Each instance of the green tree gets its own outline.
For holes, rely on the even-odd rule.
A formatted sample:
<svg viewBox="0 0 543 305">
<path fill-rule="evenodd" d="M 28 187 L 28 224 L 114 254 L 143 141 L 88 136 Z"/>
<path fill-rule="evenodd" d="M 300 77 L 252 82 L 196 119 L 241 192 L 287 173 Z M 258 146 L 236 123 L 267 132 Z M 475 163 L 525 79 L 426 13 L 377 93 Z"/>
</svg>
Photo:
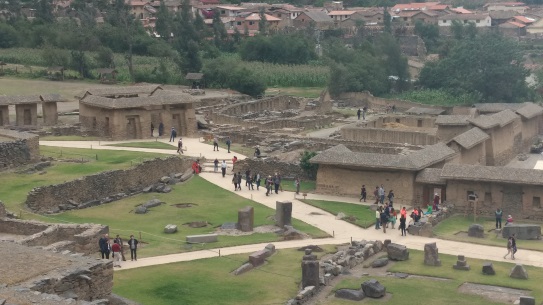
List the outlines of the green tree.
<svg viewBox="0 0 543 305">
<path fill-rule="evenodd" d="M 18 35 L 18 34 L 14 27 L 8 24 L 4 23 L 0 23 L 0 48 L 9 48 L 13 47 L 17 45 Z"/>
<path fill-rule="evenodd" d="M 133 51 L 136 38 L 140 25 L 135 19 L 135 18 L 130 12 L 130 8 L 128 4 L 126 4 L 124 0 L 114 0 L 113 4 L 107 16 L 109 23 L 117 28 L 122 33 L 120 37 L 122 42 L 126 45 L 125 58 L 127 62 L 130 77 L 133 82 L 135 79 L 133 64 Z"/>
<path fill-rule="evenodd" d="M 34 7 L 35 5 L 36 13 L 36 19 L 42 22 L 47 23 L 51 23 L 54 21 L 53 10 L 52 12 L 53 7 L 52 0 L 35 0 Z"/>
<path fill-rule="evenodd" d="M 490 102 L 517 102 L 532 96 L 525 80 L 529 72 L 523 67 L 521 51 L 517 43 L 512 40 L 495 33 L 487 33 L 471 39 L 460 40 L 449 52 L 448 56 L 434 63 L 430 63 L 423 68 L 419 77 L 419 82 L 423 87 L 431 89 L 445 89 L 458 95 L 463 93 L 480 95 L 483 101 Z"/>
<path fill-rule="evenodd" d="M 172 17 L 170 12 L 167 8 L 163 0 L 161 0 L 160 3 L 159 9 L 157 13 L 157 17 L 155 29 L 157 33 L 161 38 L 161 39 L 168 40 L 170 39 L 172 31 Z"/>
<path fill-rule="evenodd" d="M 72 50 L 71 53 L 71 68 L 77 71 L 82 78 L 91 78 L 90 69 L 89 65 L 88 58 L 86 55 L 83 51 L 78 51 Z"/>
<path fill-rule="evenodd" d="M 457 20 L 453 20 L 451 26 L 451 31 L 455 39 L 459 40 L 463 39 L 464 35 L 464 27 L 463 23 Z"/>
<path fill-rule="evenodd" d="M 47 66 L 57 66 L 68 67 L 68 66 L 70 62 L 69 55 L 68 51 L 59 49 L 55 49 L 53 46 L 49 45 L 45 45 L 42 49 L 42 57 L 44 61 Z"/>
<path fill-rule="evenodd" d="M 391 21 L 392 23 L 392 18 L 389 12 L 388 13 L 388 8 L 385 6 L 383 10 L 383 14 L 384 30 L 387 33 L 392 33 L 392 28 Z"/>
<path fill-rule="evenodd" d="M 425 23 L 418 19 L 415 24 L 414 30 L 415 34 L 419 35 L 424 41 L 427 48 L 430 52 L 435 52 L 439 46 L 439 29 L 438 25 L 434 24 L 429 24 Z"/>
<path fill-rule="evenodd" d="M 310 159 L 317 155 L 317 153 L 312 151 L 305 151 L 300 154 L 300 166 L 305 173 L 311 178 L 315 179 L 317 175 L 319 164 L 314 164 L 309 162 Z"/>
<path fill-rule="evenodd" d="M 219 88 L 230 88 L 244 94 L 250 95 L 254 97 L 264 94 L 266 87 L 264 81 L 258 78 L 250 71 L 245 68 L 240 68 L 237 61 L 232 58 L 221 57 L 208 61 L 203 69 L 208 86 Z"/>
<path fill-rule="evenodd" d="M 224 49 L 226 45 L 228 38 L 227 30 L 226 29 L 220 17 L 220 13 L 216 8 L 213 13 L 212 25 L 213 31 L 213 38 L 215 46 L 220 49 Z"/>
<path fill-rule="evenodd" d="M 266 35 L 267 33 L 267 21 L 265 11 L 263 7 L 259 9 L 259 24 L 258 22 L 259 29 L 259 33 L 262 35 Z"/>
<path fill-rule="evenodd" d="M 113 68 L 115 67 L 114 60 L 114 54 L 112 50 L 110 48 L 106 47 L 100 47 L 97 51 L 95 56 L 95 60 L 98 66 L 102 68 Z"/>
</svg>

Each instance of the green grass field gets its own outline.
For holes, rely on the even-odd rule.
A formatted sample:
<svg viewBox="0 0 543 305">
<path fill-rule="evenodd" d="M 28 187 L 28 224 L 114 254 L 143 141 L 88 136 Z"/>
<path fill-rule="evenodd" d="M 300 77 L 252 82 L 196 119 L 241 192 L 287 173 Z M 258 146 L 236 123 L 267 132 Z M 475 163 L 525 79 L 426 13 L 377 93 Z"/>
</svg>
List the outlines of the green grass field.
<svg viewBox="0 0 543 305">
<path fill-rule="evenodd" d="M 277 250 L 276 254 L 268 258 L 266 264 L 236 277 L 230 273 L 248 260 L 248 254 L 227 256 L 134 269 L 118 271 L 114 273 L 115 284 L 113 288 L 113 292 L 136 301 L 144 305 L 159 305 L 192 304 L 205 305 L 228 304 L 245 305 L 284 304 L 287 299 L 296 295 L 301 278 L 300 263 L 304 252 L 293 249 Z M 322 247 L 331 252 L 334 246 Z M 315 253 L 320 257 L 326 252 Z"/>
<path fill-rule="evenodd" d="M 254 153 L 254 148 L 244 146 L 244 145 L 237 143 L 232 143 L 230 149 L 232 153 L 232 157 L 237 153 L 248 157 L 252 157 Z M 223 149 L 227 150 L 227 146 L 225 142 L 223 141 L 219 141 L 219 149 Z M 204 143 L 211 145 L 210 150 L 214 149 L 213 148 L 213 141 L 207 141 Z"/>
<path fill-rule="evenodd" d="M 98 137 L 94 137 L 88 136 L 90 137 L 77 136 L 73 135 L 75 136 L 44 136 L 39 138 L 40 141 L 98 141 L 101 139 Z"/>
<path fill-rule="evenodd" d="M 350 203 L 330 201 L 318 200 L 312 200 L 306 199 L 301 201 L 305 203 L 321 209 L 330 213 L 336 215 L 342 211 L 347 217 L 352 216 L 356 217 L 356 221 L 352 223 L 363 228 L 367 228 L 375 224 L 375 212 L 371 210 L 368 206 L 354 204 Z"/>
<path fill-rule="evenodd" d="M 457 241 L 488 245 L 503 247 L 505 248 L 507 240 L 501 237 L 500 233 L 497 237 L 495 231 L 487 232 L 490 230 L 495 228 L 495 218 L 478 218 L 476 223 L 483 225 L 485 230 L 485 238 L 480 238 L 470 237 L 465 234 L 456 234 L 459 232 L 467 232 L 470 225 L 474 223 L 472 216 L 455 215 L 444 220 L 435 227 L 433 232 L 439 238 Z M 518 240 L 517 243 L 519 248 L 539 251 L 543 251 L 543 242 L 540 240 Z M 505 223 L 505 218 L 502 222 L 502 227 Z"/>
<path fill-rule="evenodd" d="M 176 150 L 178 148 L 177 147 L 166 143 L 155 141 L 157 142 L 132 142 L 113 144 L 105 145 L 107 146 L 124 147 L 139 148 L 160 149 Z"/>
<path fill-rule="evenodd" d="M 316 182 L 314 181 L 307 181 L 301 180 L 300 185 L 300 195 L 304 194 L 302 193 L 307 193 L 315 191 L 316 187 Z M 296 188 L 293 180 L 282 180 L 281 185 L 284 191 L 296 192 Z"/>
<path fill-rule="evenodd" d="M 151 159 L 159 157 L 168 157 L 168 155 L 153 153 L 88 149 L 63 148 L 43 146 L 39 146 L 41 155 L 62 159 L 69 159 L 84 160 L 88 162 L 84 163 L 64 162 L 54 162 L 54 165 L 45 169 L 46 174 L 21 174 L 14 172 L 5 172 L 0 175 L 0 189 L 1 199 L 9 210 L 16 212 L 23 208 L 23 204 L 29 191 L 34 187 L 59 183 L 79 178 L 84 175 L 92 174 L 108 170 L 119 169 L 125 169 L 137 164 L 146 159 Z"/>
</svg>

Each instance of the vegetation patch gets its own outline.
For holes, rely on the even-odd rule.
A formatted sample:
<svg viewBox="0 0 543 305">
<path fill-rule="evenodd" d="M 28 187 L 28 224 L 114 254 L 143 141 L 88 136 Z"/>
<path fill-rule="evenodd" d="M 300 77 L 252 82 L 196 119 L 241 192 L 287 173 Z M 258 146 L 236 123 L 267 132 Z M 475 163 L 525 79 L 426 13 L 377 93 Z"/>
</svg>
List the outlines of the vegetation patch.
<svg viewBox="0 0 543 305">
<path fill-rule="evenodd" d="M 340 213 L 344 213 L 346 215 L 345 220 L 363 228 L 367 228 L 371 226 L 375 223 L 375 212 L 370 209 L 370 207 L 351 203 L 331 201 L 305 199 L 300 201 L 328 212 L 336 216 Z"/>
<path fill-rule="evenodd" d="M 108 146 L 123 147 L 142 148 L 155 149 L 159 149 L 176 150 L 177 148 L 178 147 L 162 142 L 154 141 L 156 142 L 133 142 L 121 143 L 105 145 Z"/>
</svg>

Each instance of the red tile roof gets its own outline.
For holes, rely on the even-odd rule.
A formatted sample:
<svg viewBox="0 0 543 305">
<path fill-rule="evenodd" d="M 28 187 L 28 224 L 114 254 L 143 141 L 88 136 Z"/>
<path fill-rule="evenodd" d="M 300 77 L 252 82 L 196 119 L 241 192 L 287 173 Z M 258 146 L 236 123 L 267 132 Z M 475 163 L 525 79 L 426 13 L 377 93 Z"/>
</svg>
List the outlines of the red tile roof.
<svg viewBox="0 0 543 305">
<path fill-rule="evenodd" d="M 260 21 L 260 14 L 256 13 L 253 13 L 245 18 L 245 20 L 252 21 Z M 264 14 L 266 21 L 280 21 L 283 19 L 266 14 Z"/>
<path fill-rule="evenodd" d="M 473 12 L 468 10 L 461 7 L 457 7 L 459 8 L 453 8 L 450 10 L 459 14 L 472 14 Z"/>
<path fill-rule="evenodd" d="M 514 19 L 522 23 L 526 24 L 530 24 L 534 22 L 536 21 L 533 19 L 532 19 L 522 16 L 514 16 Z"/>
<path fill-rule="evenodd" d="M 509 24 L 515 26 L 519 28 L 523 28 L 527 26 L 526 25 L 518 22 L 513 21 L 509 21 L 504 24 Z"/>
<path fill-rule="evenodd" d="M 397 4 L 391 9 L 394 10 L 420 10 L 424 8 L 428 8 L 432 6 L 438 5 L 441 3 L 439 2 L 422 2 L 420 3 L 417 2 L 413 3 L 401 4 Z"/>
<path fill-rule="evenodd" d="M 343 11 L 331 11 L 327 14 L 330 16 L 336 16 L 347 15 L 351 15 L 357 12 L 355 11 L 349 11 L 345 10 Z"/>
</svg>

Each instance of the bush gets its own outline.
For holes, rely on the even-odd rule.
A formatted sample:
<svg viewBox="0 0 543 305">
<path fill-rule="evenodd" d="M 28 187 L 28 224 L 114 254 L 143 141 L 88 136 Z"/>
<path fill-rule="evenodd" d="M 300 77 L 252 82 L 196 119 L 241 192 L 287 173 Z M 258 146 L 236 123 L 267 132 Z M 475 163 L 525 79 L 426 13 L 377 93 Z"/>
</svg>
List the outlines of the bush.
<svg viewBox="0 0 543 305">
<path fill-rule="evenodd" d="M 300 166 L 304 171 L 310 178 L 315 179 L 317 175 L 319 164 L 310 163 L 309 160 L 318 154 L 316 152 L 308 151 L 304 151 L 300 156 Z"/>
</svg>

